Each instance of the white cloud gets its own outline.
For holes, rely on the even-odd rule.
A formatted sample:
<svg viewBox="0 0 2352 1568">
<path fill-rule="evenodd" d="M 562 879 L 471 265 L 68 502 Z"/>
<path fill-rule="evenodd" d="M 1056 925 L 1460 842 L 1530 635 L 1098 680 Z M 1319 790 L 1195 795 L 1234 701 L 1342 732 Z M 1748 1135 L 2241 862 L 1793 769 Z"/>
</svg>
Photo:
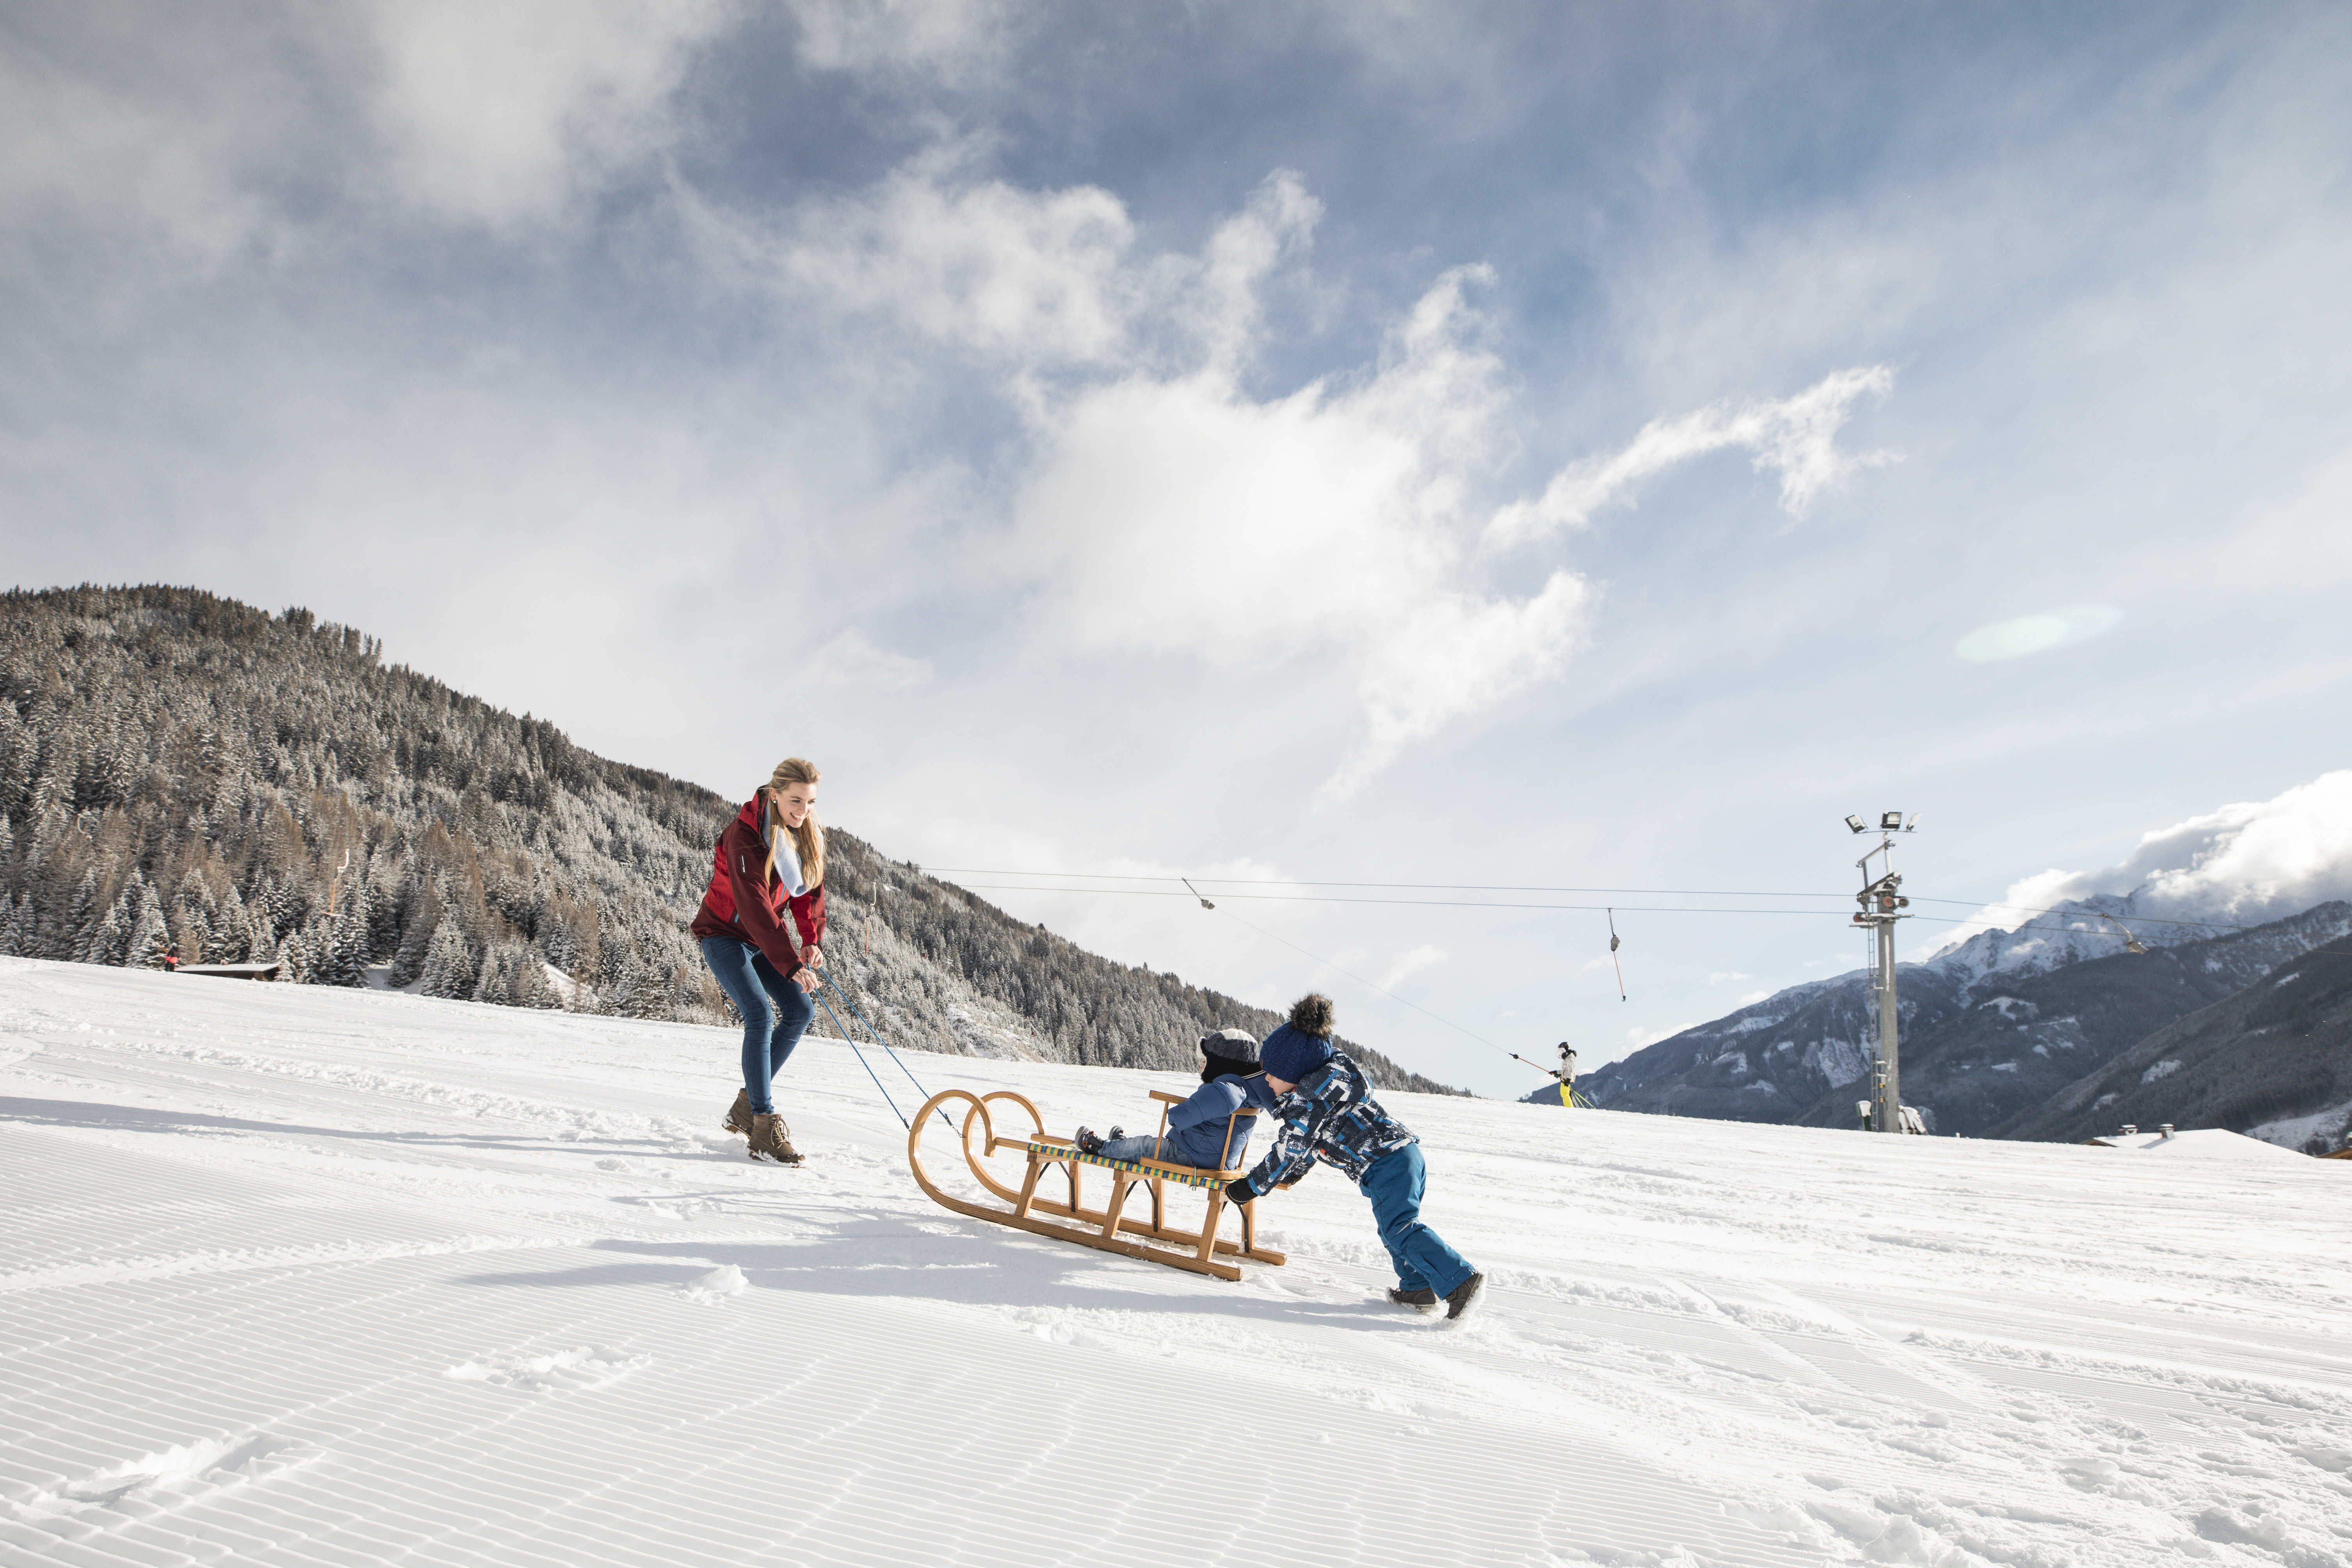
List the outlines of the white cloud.
<svg viewBox="0 0 2352 1568">
<path fill-rule="evenodd" d="M 11 246 L 36 233 L 56 241 L 63 230 L 84 225 L 110 234 L 129 230 L 178 265 L 208 273 L 273 226 L 271 206 L 256 187 L 260 174 L 278 174 L 297 160 L 290 148 L 301 142 L 298 94 L 283 65 L 233 33 L 217 37 L 201 26 L 176 28 L 163 13 L 112 38 L 103 27 L 47 38 L 42 48 L 0 47 L 0 214 Z"/>
<path fill-rule="evenodd" d="M 709 258 L 803 317 L 856 321 L 869 358 L 878 326 L 898 363 L 879 378 L 905 390 L 935 382 L 943 346 L 987 376 L 1028 437 L 1003 493 L 1010 536 L 970 569 L 1025 600 L 1022 623 L 1034 646 L 1053 656 L 1185 658 L 1233 675 L 1301 659 L 1355 689 L 1360 727 L 1315 795 L 1325 806 L 1348 800 L 1409 749 L 1559 674 L 1585 637 L 1597 594 L 1568 565 L 1507 574 L 1476 548 L 1482 526 L 1494 534 L 1490 477 L 1508 452 L 1513 391 L 1471 291 L 1492 279 L 1482 266 L 1445 271 L 1387 331 L 1374 363 L 1271 393 L 1249 383 L 1269 333 L 1263 303 L 1270 286 L 1299 281 L 1322 209 L 1295 172 L 1276 170 L 1194 254 L 1144 254 L 1124 203 L 1095 185 L 1038 191 L 974 174 L 972 147 L 950 142 L 915 158 L 866 189 L 804 204 L 773 223 L 688 199 Z M 1887 370 L 1843 371 L 1798 395 L 1655 422 L 1619 458 L 1571 468 L 1519 513 L 1558 519 L 1563 506 L 1587 510 L 1658 468 L 1700 452 L 1738 446 L 1780 476 L 1783 504 L 1794 512 L 1868 460 L 1837 451 L 1834 438 L 1857 397 L 1892 386 Z"/>
<path fill-rule="evenodd" d="M 648 166 L 680 133 L 675 96 L 695 53 L 738 13 L 728 0 L 509 0 L 489 6 L 452 0 L 375 0 L 364 5 L 298 9 L 230 26 L 204 11 L 172 7 L 142 16 L 135 27 L 93 16 L 56 22 L 37 47 L 0 44 L 0 217 L 159 241 L 176 267 L 205 277 L 248 249 L 278 260 L 355 216 L 369 222 L 416 213 L 505 229 L 563 216 L 614 174 Z"/>
<path fill-rule="evenodd" d="M 1735 971 L 1719 971 L 1709 973 L 1706 984 L 1711 987 L 1720 984 L 1748 980 L 1754 978 L 1751 974 Z"/>
<path fill-rule="evenodd" d="M 363 14 L 374 53 L 371 105 L 394 184 L 409 200 L 438 216 L 495 226 L 561 216 L 600 176 L 646 159 L 677 134 L 671 99 L 696 49 L 733 18 L 735 6 L 714 0 L 505 0 L 488 6 L 460 0 L 381 0 Z"/>
<path fill-rule="evenodd" d="M 1000 66 L 1013 37 L 1013 26 L 1023 19 L 1022 12 L 997 0 L 784 0 L 801 28 L 798 57 L 808 67 L 829 71 L 915 73 L 952 83 L 967 80 Z"/>
<path fill-rule="evenodd" d="M 1892 453 L 1849 454 L 1836 447 L 1836 435 L 1851 416 L 1853 403 L 1866 392 L 1883 399 L 1891 393 L 1895 373 L 1885 364 L 1840 370 L 1789 398 L 1740 405 L 1718 404 L 1674 419 L 1654 419 L 1620 452 L 1571 464 L 1556 474 L 1537 500 L 1513 502 L 1498 510 L 1486 528 L 1488 542 L 1501 547 L 1543 536 L 1561 527 L 1581 527 L 1604 505 L 1629 495 L 1641 480 L 1696 457 L 1737 447 L 1750 452 L 1755 471 L 1780 475 L 1781 509 L 1801 518 L 1818 496 L 1840 487 L 1861 468 L 1897 460 Z"/>
<path fill-rule="evenodd" d="M 1378 973 L 1375 983 L 1381 990 L 1391 990 L 1416 973 L 1446 962 L 1450 956 L 1444 949 L 1431 943 L 1422 943 L 1391 959 Z"/>
<path fill-rule="evenodd" d="M 1367 721 L 1365 736 L 1318 794 L 1327 802 L 1345 800 L 1413 743 L 1431 737 L 1453 721 L 1491 709 L 1526 688 L 1557 674 L 1581 636 L 1591 592 L 1585 581 L 1565 570 L 1555 571 L 1542 592 L 1530 600 L 1483 599 L 1465 594 L 1447 595 L 1414 608 L 1375 648 L 1367 663 L 1359 692 Z"/>
<path fill-rule="evenodd" d="M 806 204 L 795 213 L 788 235 L 776 240 L 726 230 L 752 265 L 768 269 L 770 285 L 835 310 L 879 316 L 921 337 L 997 356 L 1020 365 L 1097 364 L 1113 361 L 1124 348 L 1150 279 L 1127 264 L 1135 232 L 1121 201 L 1094 185 L 1036 193 L 995 181 L 961 182 L 947 157 L 934 156 L 898 171 L 867 192 Z"/>
<path fill-rule="evenodd" d="M 1363 736 L 1320 792 L 1325 801 L 1344 799 L 1413 742 L 1558 672 L 1581 630 L 1591 590 L 1564 568 L 1525 600 L 1491 591 L 1467 569 L 1465 498 L 1492 453 L 1505 401 L 1498 362 L 1475 341 L 1483 323 L 1465 293 L 1484 273 L 1465 268 L 1444 276 L 1391 332 L 1381 362 L 1360 384 L 1337 390 L 1321 381 L 1277 399 L 1253 398 L 1235 379 L 1253 315 L 1240 280 L 1211 291 L 1193 317 L 1210 363 L 1181 375 L 1128 374 L 1037 410 L 1038 460 L 1015 503 L 1017 539 L 1039 579 L 1045 637 L 1073 650 L 1185 654 L 1235 670 L 1325 650 L 1355 667 L 1364 720 Z M 1249 258 L 1206 269 L 1242 280 L 1279 254 L 1277 242 L 1305 217 L 1303 203 L 1285 201 L 1252 223 L 1262 241 Z"/>
<path fill-rule="evenodd" d="M 845 629 L 814 651 L 808 664 L 805 677 L 814 683 L 896 690 L 905 689 L 931 679 L 933 669 L 929 661 L 894 653 L 875 646 L 862 632 L 854 627 Z"/>
<path fill-rule="evenodd" d="M 1971 662 L 2001 662 L 2084 642 L 2104 635 L 2121 623 L 2124 612 L 2113 605 L 2084 605 L 2037 613 L 1978 627 L 1958 639 L 1954 650 L 1957 657 Z"/>
<path fill-rule="evenodd" d="M 2247 925 L 2285 917 L 2328 900 L 2352 900 L 2352 769 L 2331 772 L 2263 802 L 2233 804 L 2145 835 L 2132 855 L 2118 866 L 2084 873 L 2053 868 L 2013 883 L 2002 902 L 1988 906 L 1937 948 L 1943 952 L 1983 930 L 2012 930 L 2032 910 L 2103 895 L 2126 899 L 2126 912 L 2160 920 L 2210 920 Z"/>
</svg>

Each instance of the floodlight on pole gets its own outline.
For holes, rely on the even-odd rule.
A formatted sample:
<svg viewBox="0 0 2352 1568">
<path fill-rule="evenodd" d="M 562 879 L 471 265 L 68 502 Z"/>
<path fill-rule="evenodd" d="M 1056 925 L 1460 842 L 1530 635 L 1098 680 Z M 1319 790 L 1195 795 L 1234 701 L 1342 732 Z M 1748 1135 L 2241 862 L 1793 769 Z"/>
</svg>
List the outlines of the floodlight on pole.
<svg viewBox="0 0 2352 1568">
<path fill-rule="evenodd" d="M 1851 831 L 1857 835 L 1867 832 L 1869 828 L 1867 822 L 1858 815 L 1849 815 L 1843 819 Z"/>
</svg>

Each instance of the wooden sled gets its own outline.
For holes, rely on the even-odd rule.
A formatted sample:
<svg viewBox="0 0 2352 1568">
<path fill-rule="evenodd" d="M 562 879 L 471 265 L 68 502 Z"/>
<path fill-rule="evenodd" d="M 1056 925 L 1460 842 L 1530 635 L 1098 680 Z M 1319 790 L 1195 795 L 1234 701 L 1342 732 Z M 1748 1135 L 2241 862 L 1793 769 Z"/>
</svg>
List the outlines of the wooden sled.
<svg viewBox="0 0 2352 1568">
<path fill-rule="evenodd" d="M 1071 1140 L 1046 1135 L 1034 1104 L 1015 1091 L 999 1090 L 979 1095 L 950 1089 L 928 1100 L 910 1129 L 908 1148 L 910 1169 L 921 1188 L 943 1207 L 983 1220 L 1095 1248 L 1231 1280 L 1242 1278 L 1238 1265 L 1218 1260 L 1222 1256 L 1281 1266 L 1286 1255 L 1256 1246 L 1255 1202 L 1234 1204 L 1242 1219 L 1239 1243 L 1218 1237 L 1226 1201 L 1223 1186 L 1246 1174 L 1244 1169 L 1207 1170 L 1153 1160 L 1118 1161 L 1080 1152 Z M 963 1102 L 960 1138 L 963 1158 L 983 1189 L 1010 1206 L 1002 1208 L 957 1198 L 932 1181 L 921 1160 L 921 1139 L 936 1120 L 953 1129 L 949 1105 Z M 1169 1225 L 1166 1188 L 1172 1185 L 1203 1190 L 1208 1206 L 1197 1232 Z M 1090 1166 L 1106 1171 L 1111 1192 L 1104 1207 L 1090 1210 L 1082 1202 L 1081 1170 Z M 1018 1189 L 998 1180 L 988 1161 L 1002 1151 L 1022 1152 L 1026 1163 Z M 1027 1117 L 1028 1131 L 1013 1136 L 997 1132 L 992 1108 L 1018 1107 Z M 1067 1202 L 1057 1202 L 1040 1192 L 1048 1171 L 1057 1166 L 1065 1175 Z M 1139 1184 L 1150 1194 L 1150 1221 L 1126 1213 L 1129 1194 Z M 1153 1090 L 1152 1099 L 1162 1103 L 1160 1136 L 1165 1136 L 1166 1106 L 1183 1103 L 1183 1097 Z"/>
</svg>

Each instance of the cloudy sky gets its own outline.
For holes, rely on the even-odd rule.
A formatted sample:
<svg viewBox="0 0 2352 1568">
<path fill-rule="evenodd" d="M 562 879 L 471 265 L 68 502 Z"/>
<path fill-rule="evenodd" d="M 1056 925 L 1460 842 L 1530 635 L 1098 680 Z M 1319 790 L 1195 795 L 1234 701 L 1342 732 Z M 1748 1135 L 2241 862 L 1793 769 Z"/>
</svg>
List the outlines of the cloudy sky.
<svg viewBox="0 0 2352 1568">
<path fill-rule="evenodd" d="M 819 761 L 831 819 L 1104 951 L 1271 1003 L 1323 984 L 1351 1030 L 1430 1072 L 1502 1093 L 1565 1034 L 1592 1064 L 1759 993 L 1859 962 L 1837 899 L 1855 881 L 1847 811 L 1924 813 L 1903 863 L 1926 915 L 2179 861 L 2177 827 L 2238 803 L 2281 802 L 2275 854 L 2352 865 L 2344 734 L 2352 557 L 2352 15 L 2339 5 L 1057 5 L 379 0 L 374 4 L 14 7 L 0 22 L 0 582 L 174 581 L 364 627 L 402 660 L 619 757 L 740 794 L 787 752 Z M 1150 880 L 1183 873 L 1219 898 L 1213 913 Z M 1624 1001 L 1599 909 L 1478 905 L 1617 906 Z M 1532 895 L 1339 884 L 1612 889 Z M 1916 955 L 1956 928 L 1906 929 Z"/>
</svg>

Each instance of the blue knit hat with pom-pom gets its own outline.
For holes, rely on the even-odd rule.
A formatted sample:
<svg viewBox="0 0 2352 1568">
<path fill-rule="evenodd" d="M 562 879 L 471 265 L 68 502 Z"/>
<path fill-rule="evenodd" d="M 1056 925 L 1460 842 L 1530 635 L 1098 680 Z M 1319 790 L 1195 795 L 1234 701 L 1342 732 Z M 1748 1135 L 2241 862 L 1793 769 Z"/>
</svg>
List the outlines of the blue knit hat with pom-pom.
<svg viewBox="0 0 2352 1568">
<path fill-rule="evenodd" d="M 1271 1033 L 1261 1047 L 1260 1061 L 1268 1077 L 1297 1084 L 1328 1062 L 1336 1053 L 1329 1038 L 1308 1035 L 1286 1023 Z"/>
</svg>

